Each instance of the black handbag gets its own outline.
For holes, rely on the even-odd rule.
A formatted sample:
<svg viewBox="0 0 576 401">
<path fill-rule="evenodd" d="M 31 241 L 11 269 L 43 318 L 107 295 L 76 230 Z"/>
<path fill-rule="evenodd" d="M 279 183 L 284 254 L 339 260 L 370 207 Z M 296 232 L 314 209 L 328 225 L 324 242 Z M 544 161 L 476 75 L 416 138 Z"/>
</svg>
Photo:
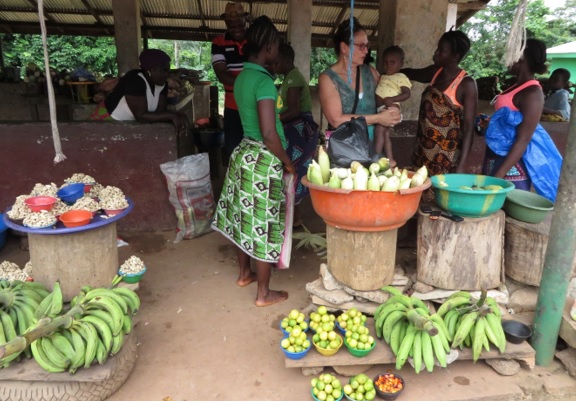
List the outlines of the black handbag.
<svg viewBox="0 0 576 401">
<path fill-rule="evenodd" d="M 327 146 L 327 153 L 333 166 L 348 168 L 353 161 L 359 162 L 367 167 L 373 162 L 377 162 L 378 158 L 373 144 L 369 139 L 366 121 L 364 117 L 358 117 L 342 124 L 330 133 Z M 355 114 L 359 98 L 360 76 L 360 68 L 358 65 L 356 81 L 356 93 L 355 100 L 351 114 Z"/>
<path fill-rule="evenodd" d="M 364 117 L 358 117 L 342 124 L 338 128 L 332 132 L 328 142 L 327 152 L 332 165 L 340 167 L 348 168 L 354 160 L 359 162 L 367 167 L 372 163 L 378 161 L 379 156 L 375 151 L 374 145 L 369 139 L 366 121 Z"/>
</svg>

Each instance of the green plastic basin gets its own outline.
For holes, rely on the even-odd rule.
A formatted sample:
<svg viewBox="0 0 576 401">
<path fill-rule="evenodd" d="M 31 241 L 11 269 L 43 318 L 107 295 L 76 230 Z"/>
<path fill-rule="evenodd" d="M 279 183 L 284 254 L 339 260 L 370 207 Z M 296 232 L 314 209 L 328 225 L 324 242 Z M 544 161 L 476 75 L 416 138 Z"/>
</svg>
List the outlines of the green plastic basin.
<svg viewBox="0 0 576 401">
<path fill-rule="evenodd" d="M 502 179 L 483 175 L 467 174 L 445 174 L 431 177 L 432 185 L 434 188 L 436 203 L 445 210 L 464 217 L 471 217 L 475 218 L 488 216 L 500 210 L 504 204 L 507 194 L 515 188 L 512 183 Z M 501 189 L 480 190 L 472 189 L 461 189 L 461 187 L 484 187 L 488 185 L 499 185 Z"/>
<path fill-rule="evenodd" d="M 504 207 L 505 212 L 511 217 L 524 222 L 537 224 L 543 221 L 550 211 L 554 210 L 554 203 L 547 199 L 535 193 L 516 189 L 508 193 Z"/>
</svg>

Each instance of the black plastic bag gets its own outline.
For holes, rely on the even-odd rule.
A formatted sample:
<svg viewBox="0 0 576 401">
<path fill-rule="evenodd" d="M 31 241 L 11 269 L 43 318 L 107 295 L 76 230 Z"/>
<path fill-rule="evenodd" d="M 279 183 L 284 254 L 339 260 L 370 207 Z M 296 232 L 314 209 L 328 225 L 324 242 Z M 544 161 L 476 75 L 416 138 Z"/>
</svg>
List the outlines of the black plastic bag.
<svg viewBox="0 0 576 401">
<path fill-rule="evenodd" d="M 353 161 L 359 162 L 367 167 L 372 163 L 378 161 L 380 155 L 376 153 L 373 143 L 369 139 L 365 117 L 358 118 L 353 118 L 349 121 L 342 124 L 332 132 L 328 140 L 327 152 L 332 165 L 345 168 L 349 168 Z"/>
</svg>

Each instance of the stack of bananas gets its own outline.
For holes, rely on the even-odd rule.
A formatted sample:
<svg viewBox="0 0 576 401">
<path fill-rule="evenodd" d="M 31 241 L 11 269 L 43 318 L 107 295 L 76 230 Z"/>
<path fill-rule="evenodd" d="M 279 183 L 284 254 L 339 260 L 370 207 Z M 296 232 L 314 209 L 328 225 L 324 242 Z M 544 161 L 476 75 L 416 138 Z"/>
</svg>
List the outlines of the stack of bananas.
<svg viewBox="0 0 576 401">
<path fill-rule="evenodd" d="M 480 357 L 483 346 L 486 351 L 490 351 L 490 342 L 498 348 L 501 353 L 505 352 L 506 342 L 505 334 L 501 322 L 501 313 L 497 304 L 493 298 L 487 296 L 485 291 L 482 292 L 480 298 L 475 300 L 468 291 L 460 291 L 451 295 L 440 307 L 437 312 L 443 319 L 449 335 L 453 340 L 452 347 L 471 347 L 474 363 Z"/>
<path fill-rule="evenodd" d="M 132 329 L 132 317 L 140 307 L 140 301 L 138 295 L 130 289 L 121 287 L 105 288 L 83 287 L 80 293 L 71 302 L 71 308 L 66 314 L 72 318 L 69 324 L 60 327 L 55 331 L 41 337 L 31 343 L 32 353 L 35 359 L 42 368 L 49 372 L 62 372 L 66 370 L 73 374 L 79 367 L 89 368 L 95 361 L 103 365 L 109 356 L 117 354 L 123 345 L 125 335 L 130 333 Z M 62 299 L 59 287 L 55 286 L 55 290 L 38 307 L 36 315 L 40 320 L 37 326 L 41 329 L 41 316 L 54 317 L 54 312 L 62 310 Z"/>
<path fill-rule="evenodd" d="M 24 334 L 36 321 L 34 314 L 40 303 L 49 295 L 49 291 L 40 283 L 30 282 L 0 280 L 0 344 L 4 344 L 13 340 L 18 336 Z M 0 367 L 8 367 L 11 361 L 19 358 L 20 354 L 16 354 L 2 360 Z M 27 357 L 31 357 L 30 350 L 27 346 L 24 352 Z"/>
<path fill-rule="evenodd" d="M 374 316 L 376 335 L 390 345 L 392 351 L 396 357 L 396 369 L 400 370 L 411 355 L 416 373 L 421 372 L 423 363 L 428 371 L 432 372 L 436 358 L 442 367 L 447 367 L 446 356 L 450 351 L 450 342 L 452 338 L 443 320 L 439 314 L 432 314 L 424 302 L 417 298 L 404 295 L 394 287 L 386 286 L 381 289 L 390 293 L 391 297 L 376 309 Z"/>
</svg>

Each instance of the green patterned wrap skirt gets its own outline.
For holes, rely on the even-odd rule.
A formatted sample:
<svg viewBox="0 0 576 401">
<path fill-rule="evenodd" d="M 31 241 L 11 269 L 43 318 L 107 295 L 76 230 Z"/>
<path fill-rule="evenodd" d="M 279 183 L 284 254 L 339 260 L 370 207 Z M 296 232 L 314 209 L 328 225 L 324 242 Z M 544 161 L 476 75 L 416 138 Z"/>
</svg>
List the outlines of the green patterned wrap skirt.
<svg viewBox="0 0 576 401">
<path fill-rule="evenodd" d="M 285 194 L 283 188 L 283 166 L 280 160 L 275 156 L 260 142 L 244 138 L 232 153 L 228 169 L 225 178 L 220 198 L 217 204 L 212 228 L 220 232 L 253 258 L 262 261 L 270 263 L 278 263 L 282 246 L 284 241 L 285 221 Z"/>
</svg>

